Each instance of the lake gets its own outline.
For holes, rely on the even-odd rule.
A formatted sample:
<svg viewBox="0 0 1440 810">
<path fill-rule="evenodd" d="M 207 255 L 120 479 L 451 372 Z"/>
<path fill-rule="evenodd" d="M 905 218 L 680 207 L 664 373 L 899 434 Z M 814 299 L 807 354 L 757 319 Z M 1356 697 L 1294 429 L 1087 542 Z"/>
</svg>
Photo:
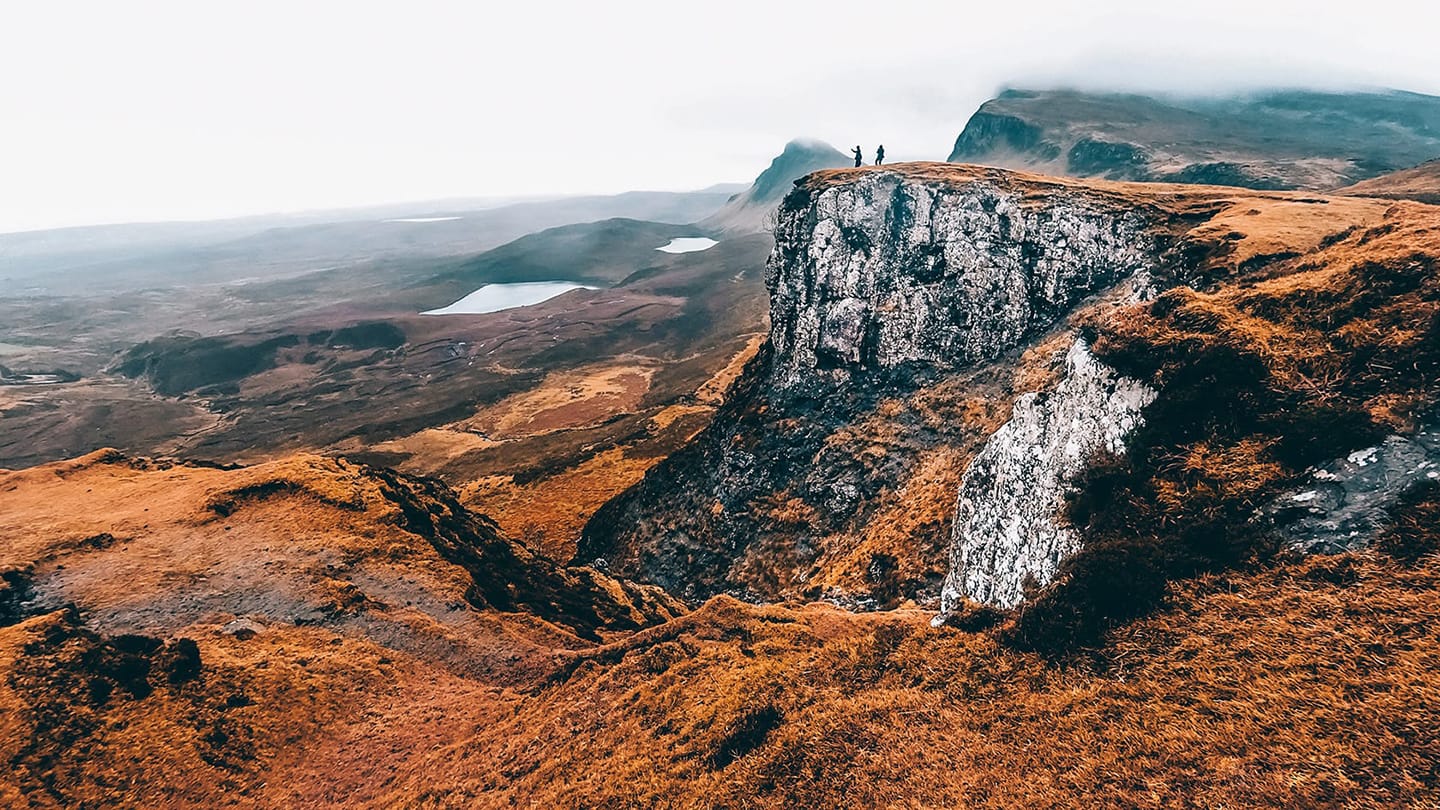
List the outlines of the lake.
<svg viewBox="0 0 1440 810">
<path fill-rule="evenodd" d="M 669 253 L 686 253 L 707 250 L 719 243 L 715 240 L 703 237 L 682 237 L 673 238 L 669 244 L 656 248 L 656 250 Z"/>
<path fill-rule="evenodd" d="M 425 315 L 480 314 L 537 304 L 569 291 L 579 289 L 596 289 L 590 286 L 568 281 L 548 281 L 540 282 L 487 284 L 446 307 L 421 312 Z"/>
</svg>

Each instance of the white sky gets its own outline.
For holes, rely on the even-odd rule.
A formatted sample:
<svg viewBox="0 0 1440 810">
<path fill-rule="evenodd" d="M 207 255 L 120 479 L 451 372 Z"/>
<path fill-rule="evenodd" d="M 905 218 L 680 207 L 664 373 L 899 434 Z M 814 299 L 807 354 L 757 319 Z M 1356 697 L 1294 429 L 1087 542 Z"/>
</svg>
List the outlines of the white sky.
<svg viewBox="0 0 1440 810">
<path fill-rule="evenodd" d="M 347 2 L 311 0 L 212 2 L 0 0 L 0 231 L 101 222 L 220 216 L 446 197 L 698 188 L 719 181 L 749 181 L 792 136 L 816 136 L 841 146 L 884 142 L 892 159 L 943 159 L 971 111 L 1003 84 L 1072 85 L 1189 91 L 1278 84 L 1377 85 L 1440 94 L 1440 3 L 1247 1 L 985 2 L 728 0 L 714 3 L 575 0 Z"/>
</svg>

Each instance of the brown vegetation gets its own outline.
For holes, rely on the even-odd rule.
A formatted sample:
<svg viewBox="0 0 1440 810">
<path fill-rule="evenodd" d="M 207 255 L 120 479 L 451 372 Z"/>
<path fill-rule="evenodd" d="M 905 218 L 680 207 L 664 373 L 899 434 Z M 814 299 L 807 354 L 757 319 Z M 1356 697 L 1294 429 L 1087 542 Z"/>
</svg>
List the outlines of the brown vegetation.
<svg viewBox="0 0 1440 810">
<path fill-rule="evenodd" d="M 416 480 L 392 479 L 313 457 L 230 472 L 105 456 L 10 475 L 1 482 L 9 563 L 23 558 L 39 591 L 69 594 L 81 610 L 43 613 L 0 630 L 0 755 L 9 765 L 0 793 L 11 807 L 105 806 L 726 807 L 931 806 L 1420 806 L 1440 795 L 1440 691 L 1431 675 L 1440 665 L 1440 562 L 1398 521 L 1392 550 L 1409 549 L 1402 562 L 1374 552 L 1204 577 L 1170 588 L 1159 613 L 1114 632 L 1095 659 L 1063 667 L 1006 646 L 990 631 L 930 627 L 928 611 L 852 614 L 825 605 L 754 607 L 721 596 L 691 614 L 596 646 L 526 612 L 502 613 L 462 598 L 473 578 L 436 549 L 452 526 L 470 521 Z M 183 638 L 194 639 L 199 672 L 176 665 Z M 255 636 L 224 631 L 237 613 L 257 621 Z M 176 607 L 210 590 L 215 600 L 200 614 Z M 246 579 L 253 558 L 263 558 L 263 582 Z M 366 597 L 335 599 L 348 583 Z M 406 514 L 405 503 L 426 504 L 424 516 Z M 200 578 L 241 576 L 217 588 Z M 383 494 L 418 487 L 421 497 Z"/>
<path fill-rule="evenodd" d="M 555 562 L 502 530 L 526 526 L 539 547 L 564 552 L 578 520 L 700 427 L 716 404 L 713 385 L 691 400 L 674 392 L 712 374 L 735 376 L 734 346 L 711 349 L 649 398 L 625 386 L 593 413 L 569 410 L 543 434 L 491 444 L 451 423 L 395 450 L 404 460 L 436 453 L 438 470 L 465 470 L 483 483 L 458 496 L 436 480 L 308 454 L 232 469 L 104 453 L 0 475 L 0 799 L 8 807 L 989 807 L 1425 807 L 1440 804 L 1440 537 L 1440 494 L 1424 487 L 1398 506 L 1372 551 L 1301 560 L 1278 557 L 1248 520 L 1255 507 L 1311 464 L 1417 423 L 1440 396 L 1440 219 L 1430 207 L 1100 183 L 1100 191 L 1173 212 L 1177 258 L 1198 255 L 1196 284 L 1126 308 L 1096 301 L 1081 318 L 1098 355 L 1166 392 L 1128 456 L 1096 463 L 1070 512 L 1089 544 L 1052 587 L 1014 616 L 973 609 L 938 629 L 920 609 L 854 614 L 823 604 L 752 606 L 721 596 L 688 613 L 661 592 Z M 834 437 L 832 453 L 875 466 L 911 440 L 913 466 L 855 532 L 828 538 L 807 597 L 864 590 L 882 604 L 898 604 L 896 584 L 935 576 L 964 460 L 1003 418 L 1013 393 L 1047 387 L 1077 324 L 1068 322 L 1004 364 L 876 403 L 872 418 Z M 598 399 L 517 395 L 488 416 L 525 435 L 525 415 Z M 781 491 L 761 504 L 779 525 L 805 525 L 812 507 Z M 794 575 L 793 543 L 753 559 L 755 578 Z M 987 170 L 921 167 L 940 181 Z M 902 415 L 929 444 L 897 431 Z M 496 522 L 465 508 L 477 502 L 496 512 Z M 1080 184 L 1036 179 L 1038 191 Z"/>
<path fill-rule="evenodd" d="M 1125 372 L 1148 380 L 1163 391 L 1127 456 L 1093 466 L 1070 513 L 1085 535 L 1086 550 L 1064 566 L 1057 582 L 1030 607 L 1014 628 L 1019 641 L 1051 651 L 1095 640 L 1107 625 L 1143 613 L 1162 596 L 1166 580 L 1264 558 L 1273 551 L 1268 536 L 1252 519 L 1255 508 L 1309 466 L 1369 444 L 1386 433 L 1412 431 L 1423 413 L 1440 399 L 1440 218 L 1427 206 L 1396 203 L 1374 227 L 1348 228 L 1299 256 L 1262 265 L 1209 293 L 1182 287 L 1094 324 L 1096 353 Z"/>
<path fill-rule="evenodd" d="M 1408 568 L 1371 554 L 1305 561 L 1251 574 L 1201 578 L 1171 592 L 1169 609 L 1115 635 L 1094 667 L 1058 668 L 1000 645 L 988 634 L 929 628 L 926 614 L 910 611 L 856 616 L 821 606 L 757 609 L 720 596 L 690 616 L 582 665 L 566 680 L 523 702 L 512 717 L 468 740 L 430 755 L 382 800 L 399 806 L 668 807 L 1346 807 L 1426 806 L 1440 796 L 1440 690 L 1431 674 L 1439 663 L 1436 558 Z"/>
</svg>

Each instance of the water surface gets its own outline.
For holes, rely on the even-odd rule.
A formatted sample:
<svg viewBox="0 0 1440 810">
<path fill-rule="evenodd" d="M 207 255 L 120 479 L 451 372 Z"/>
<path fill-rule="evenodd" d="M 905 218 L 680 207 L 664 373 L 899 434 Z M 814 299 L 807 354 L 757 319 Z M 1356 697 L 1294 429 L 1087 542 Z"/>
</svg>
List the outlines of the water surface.
<svg viewBox="0 0 1440 810">
<path fill-rule="evenodd" d="M 487 284 L 448 306 L 422 312 L 426 315 L 481 314 L 537 304 L 571 290 L 596 288 L 587 285 L 566 281 L 547 281 L 541 282 L 507 283 Z"/>
<path fill-rule="evenodd" d="M 706 250 L 718 244 L 716 240 L 704 237 L 674 237 L 669 244 L 656 248 L 656 250 L 669 253 L 686 253 Z"/>
</svg>

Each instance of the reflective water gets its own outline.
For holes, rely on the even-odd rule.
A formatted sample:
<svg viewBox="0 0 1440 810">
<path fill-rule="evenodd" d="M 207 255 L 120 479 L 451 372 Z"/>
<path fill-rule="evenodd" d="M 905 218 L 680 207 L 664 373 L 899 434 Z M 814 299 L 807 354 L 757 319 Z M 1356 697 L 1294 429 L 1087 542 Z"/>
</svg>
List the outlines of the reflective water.
<svg viewBox="0 0 1440 810">
<path fill-rule="evenodd" d="M 672 239 L 670 243 L 656 249 L 663 252 L 672 253 L 686 253 L 707 250 L 719 243 L 715 240 L 704 237 L 681 237 Z"/>
<path fill-rule="evenodd" d="M 595 289 L 589 286 L 569 281 L 538 282 L 487 284 L 446 307 L 426 311 L 421 313 L 427 315 L 469 314 L 481 314 L 540 303 L 563 293 L 578 289 Z"/>
</svg>

